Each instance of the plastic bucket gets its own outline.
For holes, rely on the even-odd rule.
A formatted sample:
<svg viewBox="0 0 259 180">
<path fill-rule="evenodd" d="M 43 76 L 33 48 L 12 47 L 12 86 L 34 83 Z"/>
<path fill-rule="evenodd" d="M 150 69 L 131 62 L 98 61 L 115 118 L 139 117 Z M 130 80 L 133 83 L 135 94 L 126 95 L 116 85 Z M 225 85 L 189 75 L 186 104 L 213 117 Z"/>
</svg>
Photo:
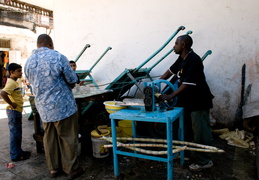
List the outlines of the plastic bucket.
<svg viewBox="0 0 259 180">
<path fill-rule="evenodd" d="M 112 113 L 113 113 L 122 109 L 124 109 L 127 107 L 124 105 L 120 105 L 123 103 L 120 101 L 105 101 L 104 104 L 107 112 L 111 114 Z"/>
<path fill-rule="evenodd" d="M 116 134 L 118 138 L 121 131 L 121 127 L 116 126 Z M 111 127 L 107 127 L 107 128 L 111 133 L 112 136 L 112 131 Z"/>
<path fill-rule="evenodd" d="M 120 133 L 117 135 L 120 137 L 132 137 L 132 121 L 128 120 L 122 120 L 118 122 L 118 125 L 121 129 Z"/>
<path fill-rule="evenodd" d="M 109 151 L 108 149 L 103 147 L 103 145 L 108 144 L 109 144 L 109 142 L 105 140 L 101 140 L 100 138 L 104 136 L 106 137 L 110 137 L 110 131 L 108 130 L 109 131 L 105 134 L 103 134 L 99 135 L 96 130 L 93 130 L 91 133 L 92 148 L 93 152 L 93 156 L 97 158 L 103 158 L 108 156 L 109 155 Z"/>
</svg>

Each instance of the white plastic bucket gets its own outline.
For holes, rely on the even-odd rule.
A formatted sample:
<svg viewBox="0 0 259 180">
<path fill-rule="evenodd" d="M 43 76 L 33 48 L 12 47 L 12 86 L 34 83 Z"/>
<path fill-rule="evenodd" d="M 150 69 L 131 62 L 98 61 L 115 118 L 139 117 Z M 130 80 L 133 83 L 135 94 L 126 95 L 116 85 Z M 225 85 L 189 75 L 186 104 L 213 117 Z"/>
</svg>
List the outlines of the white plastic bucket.
<svg viewBox="0 0 259 180">
<path fill-rule="evenodd" d="M 93 152 L 93 156 L 97 158 L 103 158 L 108 156 L 109 155 L 109 151 L 108 149 L 103 147 L 103 145 L 108 144 L 109 144 L 109 142 L 105 140 L 101 140 L 100 138 L 104 136 L 106 137 L 110 137 L 110 133 L 109 129 L 108 132 L 104 134 L 99 135 L 96 130 L 93 130 L 91 133 L 92 148 Z"/>
</svg>

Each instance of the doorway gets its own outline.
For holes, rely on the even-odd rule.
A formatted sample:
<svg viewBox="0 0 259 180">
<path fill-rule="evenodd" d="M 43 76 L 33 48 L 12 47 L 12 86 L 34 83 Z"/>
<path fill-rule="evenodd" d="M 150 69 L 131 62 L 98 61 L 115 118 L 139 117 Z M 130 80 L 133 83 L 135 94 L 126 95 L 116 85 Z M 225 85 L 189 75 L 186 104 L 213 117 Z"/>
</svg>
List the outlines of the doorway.
<svg viewBox="0 0 259 180">
<path fill-rule="evenodd" d="M 9 52 L 7 51 L 0 51 L 0 88 L 2 89 L 5 85 L 7 80 L 7 76 L 8 76 L 7 72 L 9 61 Z"/>
</svg>

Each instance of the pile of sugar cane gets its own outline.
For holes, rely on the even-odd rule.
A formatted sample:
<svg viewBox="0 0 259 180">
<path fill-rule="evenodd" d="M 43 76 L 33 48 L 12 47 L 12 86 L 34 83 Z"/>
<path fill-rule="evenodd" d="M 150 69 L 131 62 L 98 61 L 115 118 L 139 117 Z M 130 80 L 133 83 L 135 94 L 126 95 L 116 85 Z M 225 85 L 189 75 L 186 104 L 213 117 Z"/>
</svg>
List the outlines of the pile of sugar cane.
<svg viewBox="0 0 259 180">
<path fill-rule="evenodd" d="M 141 138 L 118 137 L 117 137 L 117 147 L 123 147 L 146 154 L 160 155 L 164 155 L 167 154 L 167 151 L 156 151 L 143 149 L 137 147 L 158 147 L 167 148 L 167 140 L 161 139 Z M 172 153 L 176 153 L 184 150 L 195 151 L 203 152 L 220 153 L 224 152 L 224 150 L 211 146 L 205 145 L 189 142 L 173 140 L 172 143 L 173 143 L 173 147 Z M 107 141 L 112 143 L 112 138 L 110 137 L 104 137 L 100 138 L 103 139 Z M 134 141 L 134 143 L 130 144 L 125 144 L 119 141 Z M 109 148 L 113 147 L 113 144 L 107 144 L 109 145 L 104 145 L 105 148 Z M 139 141 L 140 142 L 149 142 L 149 143 L 135 143 Z M 150 144 L 151 141 L 154 144 Z"/>
<path fill-rule="evenodd" d="M 253 138 L 253 134 L 245 131 L 244 130 L 240 130 L 236 129 L 235 131 L 229 131 L 228 127 L 223 129 L 213 130 L 212 132 L 216 134 L 219 134 L 219 137 L 222 139 L 227 140 L 228 144 L 234 146 L 244 148 L 249 148 L 249 147 L 253 148 L 254 146 Z"/>
</svg>

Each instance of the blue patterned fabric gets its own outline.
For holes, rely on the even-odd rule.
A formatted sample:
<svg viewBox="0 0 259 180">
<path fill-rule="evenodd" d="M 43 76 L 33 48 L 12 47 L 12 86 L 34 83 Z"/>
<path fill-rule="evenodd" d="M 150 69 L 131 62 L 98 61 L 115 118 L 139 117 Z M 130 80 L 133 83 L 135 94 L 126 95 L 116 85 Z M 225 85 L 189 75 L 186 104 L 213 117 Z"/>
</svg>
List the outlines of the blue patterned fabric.
<svg viewBox="0 0 259 180">
<path fill-rule="evenodd" d="M 35 98 L 35 104 L 43 122 L 53 122 L 61 120 L 66 118 L 74 114 L 77 110 L 76 103 L 69 84 L 76 83 L 78 79 L 75 73 L 70 66 L 68 59 L 57 51 L 44 47 L 36 49 L 26 62 L 24 69 L 25 75 L 28 80 L 32 85 L 34 90 Z"/>
</svg>

